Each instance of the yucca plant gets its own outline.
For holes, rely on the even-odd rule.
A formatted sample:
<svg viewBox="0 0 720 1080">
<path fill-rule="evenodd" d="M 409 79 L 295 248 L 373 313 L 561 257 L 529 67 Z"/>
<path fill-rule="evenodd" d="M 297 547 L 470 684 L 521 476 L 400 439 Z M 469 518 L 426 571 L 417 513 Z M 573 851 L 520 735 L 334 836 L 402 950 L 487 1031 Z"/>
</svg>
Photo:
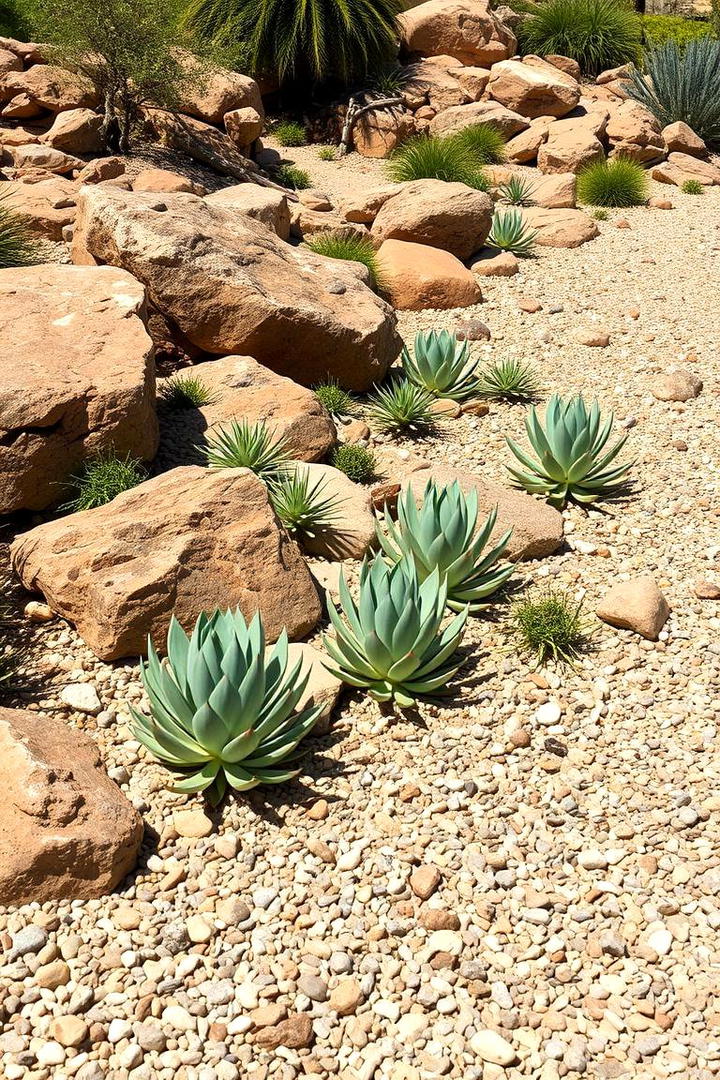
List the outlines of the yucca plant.
<svg viewBox="0 0 720 1080">
<path fill-rule="evenodd" d="M 343 416 L 351 416 L 357 413 L 358 407 L 357 402 L 351 393 L 345 390 L 336 379 L 329 378 L 324 382 L 315 385 L 311 388 L 327 411 L 334 418 L 339 418 Z"/>
<path fill-rule="evenodd" d="M 513 206 L 524 206 L 529 205 L 532 201 L 532 195 L 535 190 L 535 185 L 531 183 L 528 179 L 517 174 L 513 174 L 508 181 L 503 184 L 499 185 L 499 192 L 502 198 Z"/>
<path fill-rule="evenodd" d="M 525 597 L 512 606 L 510 617 L 510 632 L 517 645 L 521 650 L 534 656 L 539 665 L 551 660 L 559 664 L 573 664 L 589 640 L 589 634 L 582 612 L 582 600 L 577 601 L 566 591 L 556 588 L 549 588 L 532 595 Z"/>
<path fill-rule="evenodd" d="M 501 358 L 490 363 L 480 372 L 478 390 L 484 396 L 501 400 L 517 401 L 530 400 L 538 395 L 540 387 L 536 371 L 531 365 L 511 358 Z"/>
<path fill-rule="evenodd" d="M 140 460 L 132 458 L 129 453 L 124 457 L 120 457 L 113 451 L 108 451 L 88 460 L 78 475 L 71 478 L 70 483 L 75 488 L 75 496 L 60 508 L 65 511 L 78 512 L 95 508 L 107 504 L 122 493 L 135 487 L 147 478 L 147 471 Z"/>
<path fill-rule="evenodd" d="M 515 483 L 529 492 L 545 495 L 551 504 L 562 508 L 569 498 L 584 505 L 614 495 L 623 485 L 633 463 L 610 467 L 627 440 L 627 434 L 621 437 L 610 450 L 605 450 L 615 420 L 612 412 L 603 424 L 597 401 L 588 409 L 581 394 L 566 400 L 554 394 L 547 403 L 544 426 L 540 423 L 534 406 L 530 408 L 524 424 L 535 458 L 524 451 L 511 438 L 506 440 L 512 452 L 528 472 L 508 467 Z"/>
<path fill-rule="evenodd" d="M 647 53 L 644 59 L 642 70 L 634 68 L 625 86 L 629 95 L 649 109 L 663 127 L 678 120 L 686 123 L 698 135 L 708 143 L 720 144 L 720 40 L 710 37 L 704 37 L 681 46 L 672 41 Z"/>
<path fill-rule="evenodd" d="M 390 179 L 397 182 L 410 181 L 429 178 L 461 183 L 481 191 L 489 190 L 490 182 L 470 149 L 452 137 L 432 137 L 423 135 L 406 141 L 397 148 L 387 162 L 386 170 Z"/>
<path fill-rule="evenodd" d="M 0 199 L 0 269 L 15 268 L 32 265 L 40 262 L 42 257 L 40 246 L 30 232 L 25 218 L 13 210 L 7 201 L 7 196 L 2 195 Z"/>
<path fill-rule="evenodd" d="M 251 423 L 244 419 L 240 421 L 235 420 L 214 429 L 207 435 L 205 444 L 198 447 L 199 451 L 204 454 L 208 465 L 212 468 L 248 468 L 264 481 L 278 478 L 286 469 L 290 456 L 285 439 L 281 436 L 275 439 L 263 421 Z"/>
<path fill-rule="evenodd" d="M 532 256 L 534 250 L 536 238 L 536 232 L 527 225 L 520 210 L 513 208 L 505 210 L 496 210 L 493 216 L 491 230 L 487 241 L 489 245 L 523 258 Z"/>
<path fill-rule="evenodd" d="M 269 483 L 269 494 L 276 515 L 288 531 L 299 539 L 307 537 L 312 538 L 336 525 L 340 515 L 340 505 L 344 500 L 331 493 L 326 493 L 327 481 L 322 477 L 312 483 L 308 469 L 298 469 Z"/>
<path fill-rule="evenodd" d="M 508 529 L 490 549 L 486 550 L 497 520 L 497 510 L 493 509 L 477 532 L 478 500 L 474 488 L 465 495 L 456 480 L 451 485 L 438 487 L 431 478 L 426 485 L 419 510 L 411 487 L 398 498 L 396 523 L 386 511 L 383 521 L 377 524 L 377 538 L 388 561 L 396 563 L 405 558 L 411 558 L 422 582 L 436 569 L 447 584 L 447 606 L 454 611 L 462 611 L 467 604 L 471 613 L 477 614 L 488 606 L 485 601 L 506 583 L 513 571 L 512 565 L 501 562 L 513 529 Z"/>
<path fill-rule="evenodd" d="M 383 287 L 382 274 L 376 249 L 369 234 L 364 235 L 352 229 L 338 229 L 316 233 L 305 241 L 306 246 L 315 253 L 328 258 L 358 262 L 364 265 L 369 273 L 371 286 L 376 290 Z"/>
<path fill-rule="evenodd" d="M 461 401 L 473 395 L 477 389 L 476 372 L 478 361 L 470 358 L 468 341 L 459 342 L 454 335 L 446 330 L 429 330 L 418 332 L 415 337 L 413 355 L 403 346 L 402 364 L 405 374 L 412 383 L 429 391 L 433 396 Z"/>
<path fill-rule="evenodd" d="M 291 764 L 297 759 L 296 747 L 312 728 L 322 707 L 317 705 L 295 712 L 310 675 L 301 676 L 302 657 L 288 670 L 288 639 L 284 630 L 269 657 L 265 653 L 265 633 L 259 613 L 248 626 L 239 609 L 200 615 L 189 638 L 173 616 L 167 635 L 167 658 L 161 662 L 151 640 L 148 644 L 148 660 L 140 665 L 141 678 L 149 701 L 151 717 L 132 708 L 134 736 L 163 763 L 186 775 L 172 786 L 175 792 L 189 793 L 207 791 L 210 801 L 217 806 L 229 788 L 245 792 L 263 783 L 278 784 L 293 778 L 300 770 Z"/>
<path fill-rule="evenodd" d="M 546 0 L 542 3 L 528 5 L 529 16 L 519 24 L 518 31 L 521 54 L 531 53 L 542 56 L 558 54 L 577 60 L 584 74 L 594 76 L 606 69 L 617 67 L 640 58 L 641 52 L 641 22 L 631 5 L 623 0 Z"/>
<path fill-rule="evenodd" d="M 344 473 L 354 482 L 360 484 L 367 483 L 375 474 L 377 464 L 375 456 L 372 451 L 365 447 L 354 444 L 345 444 L 335 447 L 331 457 L 331 462 L 333 466 Z"/>
<path fill-rule="evenodd" d="M 578 176 L 577 187 L 578 199 L 582 202 L 594 206 L 621 208 L 642 205 L 648 200 L 648 176 L 642 166 L 626 157 L 619 156 L 613 159 L 593 162 L 584 168 Z"/>
<path fill-rule="evenodd" d="M 190 374 L 178 374 L 167 379 L 160 388 L 160 398 L 170 409 L 178 411 L 206 406 L 214 400 L 215 395 L 205 382 L 198 376 Z"/>
<path fill-rule="evenodd" d="M 353 601 L 341 570 L 339 585 L 340 611 L 328 594 L 326 605 L 336 636 L 324 636 L 324 646 L 333 663 L 325 666 L 347 685 L 367 689 L 373 698 L 382 702 L 393 701 L 401 708 L 411 708 L 420 700 L 433 700 L 448 693 L 448 684 L 462 664 L 455 655 L 464 631 L 468 613 L 465 607 L 442 628 L 448 588 L 436 569 L 421 582 L 414 564 L 408 559 L 389 565 L 379 556 L 361 566 L 358 604 Z"/>
<path fill-rule="evenodd" d="M 477 164 L 482 165 L 501 164 L 505 159 L 505 140 L 501 132 L 493 124 L 483 123 L 477 123 L 469 126 L 449 137 L 453 142 L 458 144 L 470 153 Z"/>
<path fill-rule="evenodd" d="M 415 434 L 429 433 L 435 426 L 435 419 L 431 410 L 436 397 L 425 388 L 417 385 L 406 378 L 394 377 L 385 385 L 375 387 L 368 399 L 368 416 L 371 423 L 381 431 L 393 433 L 408 432 Z"/>
</svg>

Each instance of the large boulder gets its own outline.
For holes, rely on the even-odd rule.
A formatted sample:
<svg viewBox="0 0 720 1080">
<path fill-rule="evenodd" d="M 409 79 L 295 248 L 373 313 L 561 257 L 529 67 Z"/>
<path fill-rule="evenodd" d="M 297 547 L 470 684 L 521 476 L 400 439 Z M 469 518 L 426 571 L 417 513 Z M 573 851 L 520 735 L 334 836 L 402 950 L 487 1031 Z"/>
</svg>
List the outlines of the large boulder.
<svg viewBox="0 0 720 1080">
<path fill-rule="evenodd" d="M 77 210 L 77 200 L 78 186 L 68 179 L 58 176 L 35 183 L 12 182 L 3 184 L 2 192 L 7 201 L 6 205 L 24 217 L 29 232 L 34 236 L 58 242 L 63 239 L 63 229 L 75 221 Z"/>
<path fill-rule="evenodd" d="M 412 114 L 396 108 L 392 110 L 383 109 L 366 111 L 358 119 L 353 128 L 353 148 L 364 157 L 373 158 L 386 158 L 403 142 L 410 138 L 415 132 L 415 124 Z"/>
<path fill-rule="evenodd" d="M 554 66 L 536 57 L 526 57 L 524 61 L 506 60 L 492 66 L 487 87 L 489 96 L 520 115 L 530 118 L 545 116 L 564 117 L 579 103 L 581 89 L 577 81 Z"/>
<path fill-rule="evenodd" d="M 382 378 L 401 348 L 393 309 L 360 281 L 351 267 L 282 243 L 263 223 L 187 193 L 156 197 L 104 187 L 87 187 L 81 192 L 75 234 L 77 244 L 97 259 L 129 270 L 147 286 L 152 303 L 197 347 L 211 353 L 251 355 L 270 368 L 308 386 L 333 375 L 350 389 L 363 390 Z"/>
<path fill-rule="evenodd" d="M 237 213 L 243 214 L 262 222 L 270 228 L 283 240 L 289 240 L 291 216 L 287 197 L 283 192 L 251 183 L 243 183 L 223 188 L 206 196 L 207 201 L 212 204 L 225 207 Z"/>
<path fill-rule="evenodd" d="M 597 124 L 594 119 L 584 117 L 574 118 L 569 117 L 557 121 L 549 127 L 546 140 L 540 145 L 537 155 L 537 165 L 542 173 L 577 173 L 593 162 L 603 160 L 605 155 Z"/>
<path fill-rule="evenodd" d="M 180 106 L 180 111 L 211 124 L 222 124 L 225 114 L 237 109 L 252 108 L 263 118 L 264 110 L 260 89 L 256 81 L 250 77 L 231 70 L 216 67 L 205 71 L 198 69 L 198 65 L 186 53 L 191 74 L 196 76 L 182 91 Z"/>
<path fill-rule="evenodd" d="M 143 834 L 142 820 L 136 810 L 102 768 L 100 754 L 92 739 L 59 721 L 26 710 L 0 709 L 0 766 L 5 795 L 0 806 L 0 905 L 16 905 L 97 898 L 109 892 L 134 868 Z"/>
<path fill-rule="evenodd" d="M 66 175 L 82 168 L 85 163 L 78 158 L 54 147 L 37 143 L 15 147 L 11 152 L 16 170 L 42 170 L 47 173 Z"/>
<path fill-rule="evenodd" d="M 599 236 L 599 229 L 596 222 L 582 210 L 568 208 L 564 209 L 549 209 L 541 206 L 524 207 L 522 212 L 524 220 L 535 231 L 535 243 L 540 246 L 567 248 L 575 248 Z"/>
<path fill-rule="evenodd" d="M 395 239 L 428 245 L 448 251 L 461 260 L 466 260 L 483 246 L 492 225 L 493 204 L 489 196 L 462 183 L 450 183 L 435 179 L 423 179 L 404 184 L 397 193 L 384 202 L 372 225 L 371 233 L 381 241 Z"/>
<path fill-rule="evenodd" d="M 706 144 L 688 125 L 681 121 L 677 121 L 667 125 L 662 129 L 661 134 L 668 153 L 677 152 L 700 158 L 706 158 L 708 153 Z"/>
<path fill-rule="evenodd" d="M 83 76 L 72 73 L 61 67 L 49 64 L 35 64 L 24 71 L 12 72 L 0 78 L 0 101 L 11 103 L 16 97 L 24 97 L 35 109 L 35 114 L 40 110 L 47 110 L 53 113 L 80 108 L 95 108 L 99 102 L 98 94 L 90 81 Z"/>
<path fill-rule="evenodd" d="M 438 113 L 430 123 L 429 129 L 431 134 L 444 136 L 457 133 L 479 123 L 488 124 L 498 130 L 506 141 L 529 127 L 528 119 L 502 105 L 498 102 L 483 100 L 449 108 Z"/>
<path fill-rule="evenodd" d="M 517 48 L 517 39 L 511 30 L 500 21 L 492 11 L 489 0 L 427 0 L 400 15 L 401 47 L 409 54 L 424 56 L 452 56 L 464 64 L 488 67 L 513 55 Z"/>
<path fill-rule="evenodd" d="M 148 480 L 104 506 L 44 524 L 15 539 L 11 551 L 12 563 L 27 590 L 43 593 L 52 610 L 72 622 L 91 649 L 104 661 L 145 653 L 148 635 L 161 648 L 173 613 L 188 631 L 202 611 L 239 606 L 246 618 L 261 612 L 269 642 L 276 640 L 284 626 L 291 638 L 302 638 L 318 623 L 321 611 L 318 595 L 298 548 L 281 529 L 274 515 L 265 485 L 249 470 L 183 466 Z"/>
<path fill-rule="evenodd" d="M 456 73 L 465 70 L 457 60 L 451 57 L 432 57 L 407 65 L 404 70 L 406 77 L 402 87 L 403 101 L 408 108 L 416 109 L 427 104 L 437 112 L 447 108 L 467 103 L 480 97 L 489 76 L 487 69 L 475 69 L 485 72 L 485 78 L 478 83 L 479 90 L 471 93 L 459 80 Z"/>
<path fill-rule="evenodd" d="M 612 110 L 606 128 L 606 134 L 610 144 L 612 156 L 621 156 L 630 158 L 639 163 L 651 163 L 661 161 L 667 154 L 660 123 L 641 103 L 628 99 Z"/>
<path fill-rule="evenodd" d="M 118 454 L 151 460 L 157 448 L 158 431 L 155 410 L 155 382 L 152 343 L 145 327 L 145 288 L 129 274 L 112 267 L 78 267 L 50 264 L 25 268 L 0 270 L 0 465 L 0 513 L 43 509 L 67 499 L 66 483 L 88 457 L 114 449 Z"/>
<path fill-rule="evenodd" d="M 103 117 L 91 109 L 78 108 L 65 111 L 58 114 L 49 130 L 41 137 L 41 141 L 57 149 L 73 154 L 93 154 L 101 152 L 104 148 L 101 132 Z"/>
<path fill-rule="evenodd" d="M 422 310 L 429 309 L 442 310 L 465 307 L 481 302 L 482 297 L 481 289 L 473 273 L 468 269 L 453 255 L 446 251 L 421 244 L 392 239 L 383 242 L 378 252 L 378 258 L 382 273 L 384 290 L 397 310 Z"/>
</svg>

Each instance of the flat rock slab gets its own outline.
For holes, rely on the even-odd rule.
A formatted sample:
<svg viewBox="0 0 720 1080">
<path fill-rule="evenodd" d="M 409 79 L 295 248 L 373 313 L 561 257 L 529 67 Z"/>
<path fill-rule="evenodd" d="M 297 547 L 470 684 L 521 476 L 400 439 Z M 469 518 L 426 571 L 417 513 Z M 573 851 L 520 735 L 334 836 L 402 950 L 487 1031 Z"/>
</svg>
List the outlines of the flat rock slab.
<svg viewBox="0 0 720 1080">
<path fill-rule="evenodd" d="M 529 227 L 535 231 L 535 243 L 540 246 L 567 248 L 575 248 L 599 236 L 599 229 L 595 221 L 580 209 L 549 209 L 539 206 L 523 207 L 522 215 Z"/>
<path fill-rule="evenodd" d="M 158 436 L 152 342 L 145 328 L 145 289 L 132 275 L 113 267 L 80 267 L 47 265 L 0 270 L 0 470 L 4 479 L 0 489 L 0 513 L 43 509 L 68 499 L 67 482 L 88 457 L 113 449 L 118 453 L 150 461 L 156 452 Z"/>
<path fill-rule="evenodd" d="M 44 524 L 17 538 L 12 545 L 11 560 L 26 589 L 44 594 L 51 609 L 73 623 L 90 648 L 104 661 L 145 653 L 148 633 L 162 650 L 172 613 L 189 632 L 202 611 L 239 606 L 247 620 L 260 610 L 269 642 L 276 640 L 284 626 L 292 639 L 302 637 L 318 623 L 321 611 L 319 596 L 297 546 L 281 529 L 270 506 L 266 488 L 249 470 L 218 469 L 184 466 L 158 476 L 121 495 L 107 505 Z"/>
</svg>

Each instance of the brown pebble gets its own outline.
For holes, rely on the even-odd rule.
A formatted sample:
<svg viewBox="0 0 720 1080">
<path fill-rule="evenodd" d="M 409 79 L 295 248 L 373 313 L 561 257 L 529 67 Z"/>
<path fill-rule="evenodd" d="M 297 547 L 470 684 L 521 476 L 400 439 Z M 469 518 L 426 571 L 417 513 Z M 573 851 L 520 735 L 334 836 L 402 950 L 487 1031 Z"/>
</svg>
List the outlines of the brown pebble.
<svg viewBox="0 0 720 1080">
<path fill-rule="evenodd" d="M 307 810 L 306 815 L 309 818 L 313 820 L 324 820 L 327 818 L 329 811 L 329 807 L 327 801 L 323 799 L 319 799 Z"/>
<path fill-rule="evenodd" d="M 538 301 L 532 298 L 524 297 L 519 297 L 517 303 L 519 309 L 524 312 L 530 314 L 536 313 L 542 310 L 542 304 Z"/>
<path fill-rule="evenodd" d="M 697 598 L 715 600 L 720 599 L 720 585 L 714 582 L 707 580 L 697 580 L 693 586 L 693 592 Z"/>
</svg>

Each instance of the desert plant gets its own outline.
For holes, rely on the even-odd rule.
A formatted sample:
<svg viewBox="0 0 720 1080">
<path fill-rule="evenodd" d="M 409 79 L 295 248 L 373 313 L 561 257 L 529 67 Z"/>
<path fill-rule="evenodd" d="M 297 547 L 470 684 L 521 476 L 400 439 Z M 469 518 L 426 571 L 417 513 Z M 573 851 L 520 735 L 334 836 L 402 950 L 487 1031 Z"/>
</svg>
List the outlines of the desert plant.
<svg viewBox="0 0 720 1080">
<path fill-rule="evenodd" d="M 493 509 L 477 532 L 478 516 L 478 494 L 473 488 L 465 495 L 456 481 L 448 486 L 437 486 L 431 478 L 426 485 L 419 511 L 411 486 L 398 498 L 396 523 L 387 512 L 383 522 L 377 525 L 377 536 L 383 552 L 391 563 L 410 557 L 422 582 L 436 569 L 447 584 L 447 606 L 454 611 L 462 611 L 467 605 L 471 613 L 478 613 L 488 606 L 485 600 L 505 584 L 513 572 L 512 565 L 500 562 L 513 530 L 507 530 L 490 549 L 485 551 L 497 521 L 497 510 Z"/>
<path fill-rule="evenodd" d="M 433 396 L 461 401 L 473 395 L 477 389 L 476 371 L 478 362 L 470 359 L 468 341 L 459 342 L 448 330 L 429 330 L 417 332 L 414 342 L 413 357 L 405 345 L 402 352 L 402 366 L 407 377 L 412 383 L 429 391 Z"/>
<path fill-rule="evenodd" d="M 318 149 L 318 159 L 325 161 L 332 161 L 336 160 L 337 152 L 335 148 L 331 146 L 323 146 Z"/>
<path fill-rule="evenodd" d="M 329 378 L 324 382 L 313 386 L 312 390 L 330 415 L 334 418 L 339 418 L 343 416 L 351 416 L 357 413 L 357 403 L 354 397 L 340 385 L 336 379 Z"/>
<path fill-rule="evenodd" d="M 517 27 L 522 54 L 531 53 L 543 56 L 559 54 L 576 60 L 585 74 L 594 76 L 606 69 L 613 68 L 638 59 L 641 52 L 641 21 L 630 5 L 622 0 L 546 0 L 529 8 L 530 14 Z"/>
<path fill-rule="evenodd" d="M 609 216 L 607 211 L 603 208 L 597 208 L 597 207 L 593 209 L 591 217 L 598 221 L 607 221 Z"/>
<path fill-rule="evenodd" d="M 695 39 L 709 36 L 713 32 L 710 23 L 706 20 L 673 15 L 645 14 L 642 18 L 642 34 L 646 47 L 656 48 L 670 41 L 682 46 Z"/>
<path fill-rule="evenodd" d="M 368 81 L 370 93 L 373 97 L 388 98 L 398 96 L 410 78 L 408 69 L 394 61 L 382 64 L 374 71 L 370 73 Z"/>
<path fill-rule="evenodd" d="M 566 591 L 556 588 L 549 588 L 520 600 L 511 608 L 510 621 L 510 630 L 512 637 L 519 648 L 535 657 L 539 665 L 551 660 L 561 664 L 573 664 L 584 647 L 588 644 L 589 636 L 582 613 L 582 601 L 577 601 Z"/>
<path fill-rule="evenodd" d="M 214 401 L 214 395 L 211 389 L 199 376 L 181 373 L 167 379 L 160 388 L 160 398 L 170 409 L 178 411 L 206 406 Z"/>
<path fill-rule="evenodd" d="M 487 191 L 490 185 L 487 177 L 469 149 L 461 143 L 451 137 L 443 138 L 439 137 L 419 136 L 404 142 L 394 151 L 387 163 L 386 170 L 390 179 L 399 182 L 431 178 L 451 182 L 458 182 L 482 191 Z"/>
<path fill-rule="evenodd" d="M 644 204 L 648 197 L 648 184 L 647 175 L 642 166 L 626 157 L 621 156 L 608 160 L 592 162 L 579 173 L 577 184 L 578 199 L 582 202 L 593 206 L 614 207 L 630 207 Z"/>
<path fill-rule="evenodd" d="M 304 170 L 292 165 L 284 164 L 277 167 L 274 171 L 274 178 L 277 183 L 291 190 L 306 190 L 312 186 L 312 181 L 308 173 Z"/>
<path fill-rule="evenodd" d="M 274 438 L 263 421 L 251 423 L 244 419 L 240 421 L 234 420 L 226 425 L 221 425 L 211 431 L 206 438 L 206 443 L 198 448 L 204 455 L 210 468 L 248 468 L 265 482 L 278 478 L 284 473 L 290 458 L 286 442 L 283 437 Z"/>
<path fill-rule="evenodd" d="M 583 505 L 614 494 L 622 487 L 631 468 L 631 463 L 609 467 L 625 444 L 628 434 L 623 435 L 610 450 L 605 450 L 614 422 L 613 413 L 601 426 L 601 415 L 597 401 L 588 409 L 581 394 L 566 400 L 555 394 L 548 401 L 543 428 L 538 418 L 535 407 L 531 407 L 525 420 L 526 433 L 537 458 L 533 458 L 510 439 L 506 440 L 513 454 L 528 472 L 508 467 L 515 483 L 529 492 L 545 495 L 551 504 L 562 508 L 569 498 Z"/>
<path fill-rule="evenodd" d="M 342 444 L 335 448 L 331 456 L 331 465 L 343 472 L 353 481 L 360 484 L 368 482 L 375 475 L 376 463 L 375 455 L 368 448 L 353 444 Z"/>
<path fill-rule="evenodd" d="M 477 123 L 470 126 L 449 137 L 453 143 L 458 144 L 470 153 L 474 161 L 480 165 L 501 164 L 505 159 L 505 140 L 502 134 L 494 125 L 487 123 Z"/>
<path fill-rule="evenodd" d="M 720 143 L 720 40 L 708 37 L 690 41 L 684 49 L 672 41 L 647 53 L 642 70 L 634 67 L 625 86 L 630 96 L 648 108 L 662 126 L 678 121 L 688 124 L 696 134 L 709 143 Z"/>
<path fill-rule="evenodd" d="M 704 194 L 705 189 L 703 184 L 699 181 L 694 179 L 688 179 L 683 182 L 681 186 L 681 191 L 685 194 L 696 195 L 700 195 Z"/>
<path fill-rule="evenodd" d="M 523 258 L 529 257 L 533 254 L 536 238 L 536 233 L 525 221 L 520 210 L 513 208 L 505 210 L 496 210 L 493 215 L 491 231 L 488 237 L 488 244 L 502 250 Z"/>
<path fill-rule="evenodd" d="M 323 476 L 312 483 L 308 469 L 299 468 L 269 483 L 269 494 L 276 515 L 288 531 L 300 539 L 304 537 L 314 538 L 318 534 L 333 528 L 339 517 L 342 500 L 336 495 L 326 493 L 327 483 Z"/>
<path fill-rule="evenodd" d="M 307 247 L 317 254 L 334 259 L 347 260 L 361 263 L 368 269 L 371 284 L 374 289 L 382 288 L 382 273 L 375 246 L 369 234 L 364 235 L 352 229 L 335 229 L 316 233 L 305 241 Z"/>
<path fill-rule="evenodd" d="M 537 396 L 540 388 L 536 370 L 529 364 L 510 358 L 503 358 L 491 362 L 480 372 L 478 390 L 484 396 L 496 399 L 514 401 L 530 400 Z"/>
<path fill-rule="evenodd" d="M 0 690 L 4 689 L 3 684 L 7 684 L 15 674 L 18 660 L 18 653 L 14 645 L 14 639 L 16 635 L 13 631 L 12 606 L 8 598 L 10 586 L 8 581 L 3 578 L 0 582 Z"/>
<path fill-rule="evenodd" d="M 7 200 L 7 196 L 2 195 L 0 199 L 0 269 L 14 268 L 32 265 L 42 260 L 39 245 L 30 232 L 25 218 L 20 214 L 14 211 Z"/>
<path fill-rule="evenodd" d="M 531 183 L 528 179 L 517 174 L 513 174 L 509 180 L 503 184 L 499 185 L 499 192 L 502 198 L 513 206 L 524 206 L 529 205 L 532 201 L 532 195 L 535 189 L 535 185 Z"/>
<path fill-rule="evenodd" d="M 306 129 L 303 124 L 293 121 L 280 121 L 271 129 L 271 133 L 277 141 L 283 147 L 298 147 L 304 145 L 307 141 Z"/>
<path fill-rule="evenodd" d="M 429 391 L 405 378 L 394 377 L 384 385 L 375 387 L 368 399 L 368 413 L 371 423 L 381 431 L 393 433 L 406 432 L 417 434 L 430 432 L 434 427 L 435 421 L 431 408 L 435 399 Z"/>
<path fill-rule="evenodd" d="M 312 728 L 322 707 L 318 704 L 295 712 L 310 675 L 301 676 L 302 658 L 288 668 L 288 641 L 284 630 L 270 656 L 266 657 L 264 628 L 258 613 L 248 626 L 239 609 L 200 615 L 189 638 L 173 616 L 167 636 L 167 660 L 161 661 L 150 639 L 148 643 L 148 660 L 140 665 L 141 678 L 150 704 L 151 718 L 132 708 L 134 735 L 158 760 L 186 775 L 172 789 L 184 793 L 207 791 L 212 804 L 220 803 L 228 787 L 245 792 L 263 783 L 278 784 L 298 775 L 296 747 Z"/>
<path fill-rule="evenodd" d="M 367 689 L 372 697 L 381 702 L 393 701 L 402 708 L 411 708 L 421 699 L 432 700 L 448 693 L 448 684 L 461 665 L 455 654 L 464 632 L 468 611 L 464 608 L 442 629 L 448 588 L 436 569 L 421 583 L 414 564 L 408 559 L 389 565 L 379 556 L 361 566 L 358 605 L 353 600 L 341 571 L 339 584 L 340 612 L 328 594 L 326 605 L 336 636 L 324 636 L 324 646 L 334 665 L 328 664 L 329 670 L 348 685 Z"/>
<path fill-rule="evenodd" d="M 147 472 L 141 461 L 133 458 L 128 454 L 124 457 L 120 457 L 112 450 L 88 459 L 79 475 L 71 477 L 70 483 L 75 490 L 75 496 L 60 508 L 65 511 L 76 512 L 92 509 L 107 504 L 122 493 L 135 487 L 147 478 Z"/>
</svg>

